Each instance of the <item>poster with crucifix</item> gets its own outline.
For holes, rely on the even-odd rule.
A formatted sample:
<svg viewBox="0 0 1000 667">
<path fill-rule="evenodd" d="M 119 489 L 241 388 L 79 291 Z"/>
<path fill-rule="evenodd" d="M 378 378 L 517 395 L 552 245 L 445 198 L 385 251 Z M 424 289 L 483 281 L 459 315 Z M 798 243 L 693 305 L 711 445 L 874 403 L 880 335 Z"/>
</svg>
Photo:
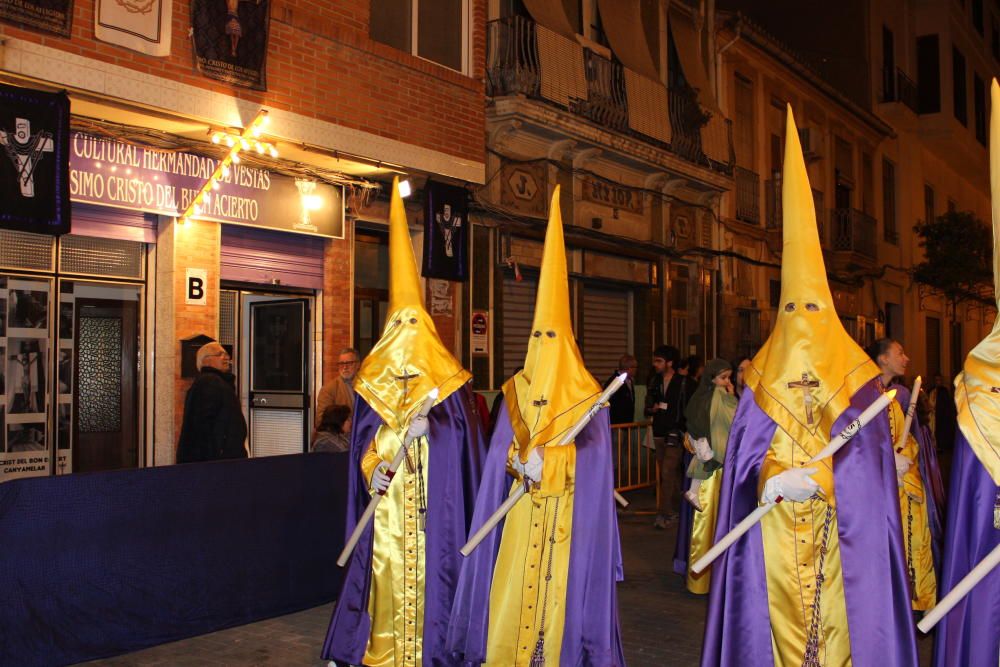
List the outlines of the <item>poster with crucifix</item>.
<svg viewBox="0 0 1000 667">
<path fill-rule="evenodd" d="M 63 234 L 70 232 L 69 143 L 70 105 L 65 93 L 50 93 L 0 84 L 0 228 L 47 234 Z"/>
<path fill-rule="evenodd" d="M 468 276 L 468 266 L 467 255 L 469 226 L 468 219 L 467 191 L 463 188 L 428 181 L 424 189 L 424 223 L 422 276 L 453 281 L 465 281 Z"/>
<path fill-rule="evenodd" d="M 270 0 L 191 0 L 192 37 L 196 67 L 205 76 L 232 84 L 261 91 L 266 90 L 266 56 L 268 48 Z"/>
</svg>

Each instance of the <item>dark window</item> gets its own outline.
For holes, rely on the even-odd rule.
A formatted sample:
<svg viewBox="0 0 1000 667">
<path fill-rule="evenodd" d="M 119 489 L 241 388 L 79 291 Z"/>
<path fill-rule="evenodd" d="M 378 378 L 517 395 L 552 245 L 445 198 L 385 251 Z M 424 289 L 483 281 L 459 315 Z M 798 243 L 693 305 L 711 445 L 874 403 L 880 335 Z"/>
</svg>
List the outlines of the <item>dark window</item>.
<svg viewBox="0 0 1000 667">
<path fill-rule="evenodd" d="M 1000 25 L 999 27 L 995 18 L 992 22 L 991 37 L 991 49 L 994 59 L 1000 61 Z"/>
<path fill-rule="evenodd" d="M 951 373 L 953 377 L 959 370 L 963 368 L 965 355 L 964 350 L 963 326 L 961 322 L 951 322 Z"/>
<path fill-rule="evenodd" d="M 769 295 L 770 299 L 769 302 L 771 307 L 775 308 L 779 307 L 780 303 L 781 284 L 780 280 L 770 279 L 769 282 Z"/>
<path fill-rule="evenodd" d="M 935 192 L 932 186 L 928 184 L 925 184 L 924 189 L 924 222 L 932 222 L 935 218 Z"/>
<path fill-rule="evenodd" d="M 386 44 L 403 51 L 410 52 L 412 41 L 412 9 L 410 0 L 371 0 L 371 10 L 370 35 L 373 40 Z"/>
<path fill-rule="evenodd" d="M 953 46 L 953 112 L 956 119 L 963 125 L 967 126 L 967 93 L 965 59 L 961 52 Z"/>
<path fill-rule="evenodd" d="M 887 159 L 883 159 L 883 217 L 884 237 L 885 241 L 894 244 L 898 242 L 898 235 L 896 229 L 896 184 L 894 164 Z"/>
<path fill-rule="evenodd" d="M 941 111 L 940 90 L 940 83 L 939 42 L 938 35 L 926 35 L 917 38 L 917 74 L 918 96 L 918 112 L 922 114 L 937 113 Z"/>
<path fill-rule="evenodd" d="M 980 35 L 984 35 L 984 21 L 983 0 L 972 0 L 971 7 L 972 23 L 976 30 Z"/>
<path fill-rule="evenodd" d="M 772 177 L 780 178 L 783 164 L 783 159 L 782 140 L 780 136 L 772 134 L 770 138 L 771 156 L 771 165 Z"/>
<path fill-rule="evenodd" d="M 389 45 L 401 50 L 459 71 L 463 70 L 462 58 L 465 29 L 463 22 L 463 0 L 371 0 L 370 35 L 372 39 Z M 417 24 L 415 30 L 413 23 L 415 17 Z"/>
<path fill-rule="evenodd" d="M 886 319 L 886 328 L 885 335 L 898 341 L 903 342 L 904 338 L 903 321 L 903 313 L 902 306 L 898 304 L 887 302 L 885 315 Z"/>
<path fill-rule="evenodd" d="M 986 98 L 986 83 L 976 74 L 974 74 L 973 84 L 975 133 L 978 141 L 985 146 L 987 145 L 987 123 Z"/>
<path fill-rule="evenodd" d="M 871 155 L 864 150 L 861 157 L 862 165 L 861 202 L 861 210 L 868 215 L 874 215 L 874 183 L 873 160 Z"/>
<path fill-rule="evenodd" d="M 939 318 L 927 316 L 925 321 L 926 363 L 926 368 L 928 376 L 932 377 L 937 374 L 941 374 L 943 369 L 941 367 L 941 322 Z"/>
<path fill-rule="evenodd" d="M 896 100 L 896 87 L 894 49 L 894 39 L 892 31 L 887 27 L 883 25 L 882 30 L 882 55 L 883 73 L 882 80 L 883 90 L 882 101 L 888 102 Z"/>
</svg>

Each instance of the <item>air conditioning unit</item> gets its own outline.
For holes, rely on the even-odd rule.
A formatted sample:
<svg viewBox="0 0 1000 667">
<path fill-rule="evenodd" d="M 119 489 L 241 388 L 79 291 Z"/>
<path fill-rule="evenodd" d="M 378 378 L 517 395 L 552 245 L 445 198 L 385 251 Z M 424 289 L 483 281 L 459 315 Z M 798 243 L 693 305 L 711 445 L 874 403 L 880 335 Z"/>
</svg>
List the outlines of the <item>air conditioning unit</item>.
<svg viewBox="0 0 1000 667">
<path fill-rule="evenodd" d="M 821 137 L 818 131 L 813 128 L 804 127 L 799 129 L 799 137 L 803 152 L 804 158 L 808 161 L 819 159 L 822 157 L 821 150 Z"/>
</svg>

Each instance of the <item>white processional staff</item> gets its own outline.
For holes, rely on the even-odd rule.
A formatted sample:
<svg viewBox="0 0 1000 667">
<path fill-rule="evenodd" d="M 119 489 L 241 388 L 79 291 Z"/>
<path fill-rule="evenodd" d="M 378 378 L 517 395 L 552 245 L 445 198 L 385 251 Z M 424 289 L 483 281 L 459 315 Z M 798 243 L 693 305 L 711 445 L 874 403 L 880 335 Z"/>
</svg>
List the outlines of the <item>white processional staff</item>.
<svg viewBox="0 0 1000 667">
<path fill-rule="evenodd" d="M 998 545 L 982 560 L 934 607 L 929 611 L 917 625 L 918 629 L 923 633 L 927 633 L 960 601 L 984 578 L 995 568 L 1000 564 L 1000 545 Z"/>
<path fill-rule="evenodd" d="M 910 431 L 915 411 L 917 400 L 922 383 L 922 377 L 918 375 L 914 382 L 909 404 L 907 410 L 902 431 L 897 439 L 894 450 L 897 453 L 901 453 L 905 445 L 907 435 Z"/>
<path fill-rule="evenodd" d="M 459 552 L 464 556 L 468 556 L 508 513 L 526 492 L 533 480 L 525 478 L 524 483 L 519 485 L 503 503 L 469 539 Z M 613 380 L 595 402 L 577 422 L 558 442 L 558 446 L 565 446 L 572 442 L 579 433 L 600 410 L 612 395 L 620 388 L 627 378 L 627 373 L 622 373 Z M 627 506 L 627 502 L 615 491 L 615 498 L 622 506 Z"/>
<path fill-rule="evenodd" d="M 806 465 L 810 465 L 833 455 L 848 442 L 868 423 L 878 414 L 886 408 L 895 395 L 896 390 L 890 390 L 875 401 L 842 431 L 836 437 L 832 438 L 828 445 L 815 456 L 810 459 Z M 696 574 L 700 573 L 753 526 L 757 523 L 783 499 L 780 495 L 774 503 L 765 503 L 757 508 L 723 537 L 701 558 L 691 566 L 691 570 Z"/>
<path fill-rule="evenodd" d="M 366 528 L 372 519 L 379 503 L 386 493 L 387 489 L 373 495 L 343 549 L 337 561 L 338 567 L 343 567 L 347 562 Z M 396 471 L 406 457 L 408 449 L 413 440 L 407 432 L 402 443 L 389 466 L 387 473 L 391 483 Z M 439 391 L 436 387 L 431 390 L 421 406 L 417 416 L 426 417 L 438 398 Z"/>
</svg>

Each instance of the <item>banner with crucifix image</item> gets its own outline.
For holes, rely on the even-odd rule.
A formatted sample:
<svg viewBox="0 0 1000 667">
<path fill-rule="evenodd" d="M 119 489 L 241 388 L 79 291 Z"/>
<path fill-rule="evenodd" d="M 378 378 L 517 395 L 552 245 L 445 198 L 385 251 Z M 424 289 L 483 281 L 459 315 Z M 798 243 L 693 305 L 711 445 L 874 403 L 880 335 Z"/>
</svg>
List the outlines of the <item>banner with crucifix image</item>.
<svg viewBox="0 0 1000 667">
<path fill-rule="evenodd" d="M 469 226 L 468 221 L 467 191 L 463 188 L 428 181 L 424 189 L 424 223 L 422 276 L 432 278 L 455 281 L 465 281 L 468 276 L 468 264 L 467 255 Z"/>
<path fill-rule="evenodd" d="M 0 84 L 0 227 L 43 234 L 69 234 L 71 217 L 69 185 L 69 138 L 70 110 L 69 99 L 65 93 L 51 93 Z"/>
<path fill-rule="evenodd" d="M 211 78 L 256 90 L 266 90 L 266 56 L 268 48 L 270 0 L 191 0 L 192 37 L 196 67 L 203 74 Z"/>
</svg>

